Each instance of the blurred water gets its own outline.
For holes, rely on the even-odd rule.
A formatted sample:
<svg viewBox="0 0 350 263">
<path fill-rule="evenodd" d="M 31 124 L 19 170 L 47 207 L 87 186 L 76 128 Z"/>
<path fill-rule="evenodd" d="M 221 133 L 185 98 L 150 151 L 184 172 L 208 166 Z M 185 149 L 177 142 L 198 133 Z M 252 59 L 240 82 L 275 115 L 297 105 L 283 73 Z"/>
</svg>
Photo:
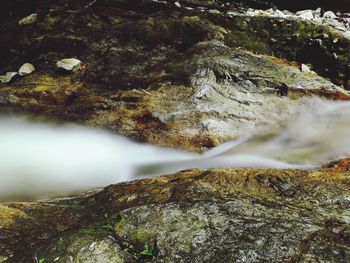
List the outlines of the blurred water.
<svg viewBox="0 0 350 263">
<path fill-rule="evenodd" d="M 201 155 L 133 142 L 123 137 L 98 129 L 93 129 L 75 125 L 53 125 L 28 121 L 24 118 L 4 117 L 0 118 L 0 200 L 24 198 L 40 198 L 57 195 L 61 196 L 147 176 L 153 176 L 191 168 L 235 167 L 288 168 L 297 168 L 308 169 L 317 167 L 323 163 L 350 155 L 350 102 L 334 102 L 314 98 L 304 100 L 301 104 L 297 113 L 292 119 L 282 120 L 279 126 L 262 129 L 237 141 L 228 142 L 213 149 Z"/>
<path fill-rule="evenodd" d="M 229 142 L 218 147 L 207 153 L 208 156 L 231 156 L 237 154 L 252 154 L 263 157 L 288 163 L 296 163 L 308 165 L 318 165 L 331 160 L 349 157 L 350 153 L 350 102 L 328 101 L 317 98 L 305 99 L 300 105 L 296 115 L 286 120 L 281 120 L 279 127 L 268 127 L 237 142 Z"/>
</svg>

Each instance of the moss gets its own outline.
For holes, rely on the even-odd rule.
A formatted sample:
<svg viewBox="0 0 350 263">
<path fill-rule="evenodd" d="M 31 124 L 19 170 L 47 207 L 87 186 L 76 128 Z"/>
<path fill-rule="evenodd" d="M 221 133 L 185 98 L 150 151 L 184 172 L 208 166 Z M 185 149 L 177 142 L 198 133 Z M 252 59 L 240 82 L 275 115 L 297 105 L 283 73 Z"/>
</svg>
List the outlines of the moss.
<svg viewBox="0 0 350 263">
<path fill-rule="evenodd" d="M 4 256 L 1 256 L 0 254 L 0 263 L 5 262 L 7 261 L 8 257 Z"/>
<path fill-rule="evenodd" d="M 270 54 L 272 53 L 270 48 L 268 44 L 261 38 L 255 35 L 240 31 L 236 31 L 226 35 L 225 40 L 226 44 L 230 46 L 244 47 L 246 49 L 250 51 L 257 52 L 257 53 Z"/>
<path fill-rule="evenodd" d="M 139 228 L 137 229 L 136 229 L 130 233 L 130 237 L 133 239 L 145 244 L 147 243 L 151 243 L 154 238 L 154 233 L 146 229 Z"/>
<path fill-rule="evenodd" d="M 22 219 L 29 220 L 30 218 L 26 213 L 18 209 L 6 207 L 7 206 L 0 205 L 0 229 L 3 228 L 9 227 L 13 224 L 15 224 L 17 220 Z"/>
<path fill-rule="evenodd" d="M 87 200 L 79 198 L 74 198 L 76 199 L 68 199 L 58 200 L 54 201 L 55 205 L 60 205 L 75 209 L 80 210 L 84 209 L 87 204 L 88 204 L 89 206 L 90 202 L 88 198 L 88 202 L 86 202 Z"/>
<path fill-rule="evenodd" d="M 262 54 L 277 56 L 302 63 L 307 63 L 312 64 L 315 71 L 321 75 L 328 77 L 337 83 L 337 79 L 347 79 L 350 74 L 350 70 L 348 66 L 350 59 L 350 40 L 340 34 L 335 32 L 330 28 L 306 21 L 295 19 L 286 20 L 282 19 L 273 19 L 266 17 L 242 17 L 244 16 L 231 19 L 216 17 L 214 20 L 216 24 L 230 30 L 229 34 L 225 35 L 225 42 L 228 46 L 239 47 Z"/>
<path fill-rule="evenodd" d="M 124 236 L 126 235 L 126 231 L 125 228 L 126 222 L 124 218 L 120 218 L 122 219 L 114 225 L 114 232 L 119 236 Z"/>
</svg>

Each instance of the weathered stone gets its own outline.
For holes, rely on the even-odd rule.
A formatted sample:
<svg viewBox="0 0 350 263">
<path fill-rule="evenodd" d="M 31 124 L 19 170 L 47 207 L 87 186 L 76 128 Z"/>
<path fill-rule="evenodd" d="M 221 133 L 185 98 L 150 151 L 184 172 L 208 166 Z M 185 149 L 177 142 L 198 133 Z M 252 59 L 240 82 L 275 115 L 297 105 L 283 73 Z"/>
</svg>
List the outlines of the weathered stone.
<svg viewBox="0 0 350 263">
<path fill-rule="evenodd" d="M 261 169 L 226 169 L 185 171 L 174 175 L 111 186 L 99 193 L 81 199 L 59 200 L 49 202 L 10 204 L 5 205 L 21 214 L 25 212 L 29 218 L 25 220 L 16 220 L 5 228 L 0 228 L 0 254 L 4 257 L 13 256 L 9 262 L 27 262 L 36 255 L 50 262 L 57 258 L 64 262 L 136 262 L 141 259 L 156 262 L 230 262 L 238 261 L 249 262 L 308 260 L 338 262 L 345 262 L 350 258 L 349 227 L 349 172 L 330 169 L 312 171 Z"/>
<path fill-rule="evenodd" d="M 37 21 L 38 15 L 39 14 L 34 13 L 21 19 L 18 23 L 18 24 L 22 26 L 25 25 L 29 25 L 33 24 Z"/>
<path fill-rule="evenodd" d="M 26 63 L 24 64 L 20 67 L 20 68 L 18 72 L 20 76 L 28 75 L 34 72 L 35 71 L 35 67 L 31 64 L 30 63 Z"/>
<path fill-rule="evenodd" d="M 301 71 L 305 73 L 310 73 L 311 72 L 310 68 L 306 65 L 305 64 L 301 64 Z"/>
<path fill-rule="evenodd" d="M 74 72 L 80 69 L 80 67 L 82 63 L 80 60 L 73 58 L 66 58 L 68 59 L 63 59 L 59 61 L 56 63 L 57 67 L 63 69 L 67 71 L 71 71 Z"/>
<path fill-rule="evenodd" d="M 333 19 L 337 18 L 336 14 L 334 12 L 330 11 L 326 11 L 323 15 L 323 18 Z"/>
<path fill-rule="evenodd" d="M 306 95 L 318 95 L 338 99 L 347 99 L 350 95 L 341 88 L 318 76 L 301 73 L 297 66 L 290 65 L 285 61 L 271 57 L 256 55 L 243 50 L 230 48 L 218 41 L 200 42 L 182 54 L 182 60 L 170 60 L 154 71 L 153 76 L 157 78 L 159 86 L 152 86 L 146 90 L 141 89 L 120 91 L 94 89 L 93 85 L 76 80 L 73 76 L 61 76 L 57 78 L 37 75 L 18 80 L 16 85 L 23 88 L 14 90 L 11 86 L 1 88 L 2 104 L 31 112 L 37 112 L 65 120 L 73 120 L 86 123 L 93 126 L 106 127 L 133 138 L 158 144 L 200 151 L 250 132 L 257 127 L 273 124 L 293 113 L 298 104 L 299 98 Z M 25 83 L 36 83 L 29 86 Z"/>
<path fill-rule="evenodd" d="M 307 20 L 312 20 L 314 17 L 313 11 L 311 10 L 305 10 L 297 12 L 297 16 L 298 14 L 300 18 Z"/>
<path fill-rule="evenodd" d="M 18 66 L 24 58 L 38 66 L 37 73 L 18 79 L 14 85 L 2 85 L 0 89 L 0 105 L 2 109 L 82 123 L 93 126 L 105 127 L 138 140 L 195 151 L 202 151 L 228 140 L 239 137 L 266 125 L 274 125 L 279 119 L 293 115 L 302 97 L 311 95 L 348 101 L 349 93 L 330 81 L 345 85 L 349 80 L 349 39 L 345 33 L 335 29 L 341 25 L 328 18 L 333 27 L 324 26 L 318 19 L 319 12 L 311 11 L 313 18 L 309 21 L 303 21 L 290 12 L 278 12 L 246 9 L 233 3 L 222 6 L 220 2 L 187 0 L 177 4 L 160 1 L 144 1 L 101 0 L 88 4 L 80 0 L 69 2 L 59 1 L 38 1 L 36 8 L 39 14 L 46 14 L 32 27 L 17 27 L 17 18 L 13 17 L 0 26 L 1 40 L 0 66 L 5 71 Z M 261 169 L 190 170 L 170 176 L 110 186 L 98 194 L 71 199 L 24 203 L 7 203 L 0 206 L 0 260 L 11 262 L 29 262 L 36 258 L 45 258 L 47 262 L 131 262 L 148 260 L 152 262 L 255 262 L 287 261 L 349 262 L 349 183 L 348 161 L 343 161 L 325 169 L 312 171 Z M 55 64 L 61 57 L 80 57 L 87 64 L 86 69 L 75 74 L 58 74 Z M 303 63 L 310 64 L 320 75 L 300 72 L 299 67 Z M 68 67 L 69 71 L 79 66 Z"/>
<path fill-rule="evenodd" d="M 0 82 L 4 84 L 9 83 L 10 83 L 15 76 L 19 74 L 16 72 L 8 72 L 4 75 L 1 75 L 0 78 Z"/>
</svg>

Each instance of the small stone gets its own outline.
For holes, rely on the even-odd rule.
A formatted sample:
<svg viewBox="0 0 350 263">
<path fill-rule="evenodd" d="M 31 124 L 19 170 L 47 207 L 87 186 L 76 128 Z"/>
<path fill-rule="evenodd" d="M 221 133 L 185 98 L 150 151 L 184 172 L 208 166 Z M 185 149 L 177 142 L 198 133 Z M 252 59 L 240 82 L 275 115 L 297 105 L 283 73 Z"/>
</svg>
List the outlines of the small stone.
<svg viewBox="0 0 350 263">
<path fill-rule="evenodd" d="M 304 11 L 300 11 L 296 13 L 299 17 L 305 20 L 312 20 L 314 17 L 313 11 L 311 10 L 302 10 Z"/>
<path fill-rule="evenodd" d="M 21 19 L 18 23 L 19 25 L 24 26 L 22 25 L 27 25 L 34 24 L 37 20 L 38 14 L 36 13 L 34 13 Z"/>
<path fill-rule="evenodd" d="M 267 13 L 265 12 L 263 12 L 259 10 L 248 9 L 246 13 L 247 16 L 256 16 L 263 15 L 267 15 Z"/>
<path fill-rule="evenodd" d="M 22 76 L 30 74 L 35 71 L 35 67 L 30 63 L 27 63 L 23 64 L 20 68 L 18 72 L 20 76 Z"/>
<path fill-rule="evenodd" d="M 326 18 L 333 19 L 337 18 L 336 14 L 332 11 L 326 11 L 323 16 L 323 18 Z"/>
<path fill-rule="evenodd" d="M 279 10 L 276 10 L 270 13 L 271 18 L 272 17 L 274 17 L 285 18 L 286 16 L 283 12 Z"/>
<path fill-rule="evenodd" d="M 208 13 L 213 14 L 221 14 L 221 12 L 219 10 L 215 9 L 210 9 L 212 10 L 208 10 Z"/>
<path fill-rule="evenodd" d="M 295 14 L 287 10 L 284 10 L 282 11 L 285 16 L 290 16 L 291 17 L 295 16 Z"/>
<path fill-rule="evenodd" d="M 310 68 L 306 65 L 305 64 L 301 64 L 301 72 L 306 73 L 311 73 L 311 72 Z"/>
<path fill-rule="evenodd" d="M 179 8 L 181 8 L 181 4 L 179 2 L 175 2 L 174 5 Z"/>
<path fill-rule="evenodd" d="M 0 82 L 4 84 L 11 82 L 11 80 L 19 73 L 15 72 L 8 72 L 4 75 L 1 75 L 0 78 Z"/>
<path fill-rule="evenodd" d="M 66 58 L 68 59 L 63 59 L 57 62 L 56 64 L 58 68 L 60 68 L 65 69 L 65 70 L 74 72 L 80 69 L 80 67 L 82 64 L 83 63 L 79 60 L 74 58 Z"/>
</svg>

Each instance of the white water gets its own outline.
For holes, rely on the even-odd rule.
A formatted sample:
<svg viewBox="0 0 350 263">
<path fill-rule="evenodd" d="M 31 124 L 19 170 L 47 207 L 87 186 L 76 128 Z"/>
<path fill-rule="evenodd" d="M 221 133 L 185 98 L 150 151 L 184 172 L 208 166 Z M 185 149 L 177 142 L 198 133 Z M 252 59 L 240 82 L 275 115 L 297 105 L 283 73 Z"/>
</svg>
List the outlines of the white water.
<svg viewBox="0 0 350 263">
<path fill-rule="evenodd" d="M 53 125 L 31 122 L 22 118 L 16 118 L 4 117 L 0 118 L 0 200 L 15 198 L 38 198 L 75 193 L 116 183 L 136 179 L 140 176 L 152 176 L 190 168 L 239 167 L 305 168 L 314 168 L 325 162 L 350 155 L 350 102 L 331 102 L 318 99 L 307 99 L 301 105 L 298 113 L 294 118 L 282 121 L 280 127 L 262 130 L 256 135 L 251 135 L 238 141 L 229 142 L 215 148 L 202 155 L 193 154 L 155 146 L 135 143 L 127 139 L 102 130 L 89 128 L 73 125 Z"/>
</svg>

